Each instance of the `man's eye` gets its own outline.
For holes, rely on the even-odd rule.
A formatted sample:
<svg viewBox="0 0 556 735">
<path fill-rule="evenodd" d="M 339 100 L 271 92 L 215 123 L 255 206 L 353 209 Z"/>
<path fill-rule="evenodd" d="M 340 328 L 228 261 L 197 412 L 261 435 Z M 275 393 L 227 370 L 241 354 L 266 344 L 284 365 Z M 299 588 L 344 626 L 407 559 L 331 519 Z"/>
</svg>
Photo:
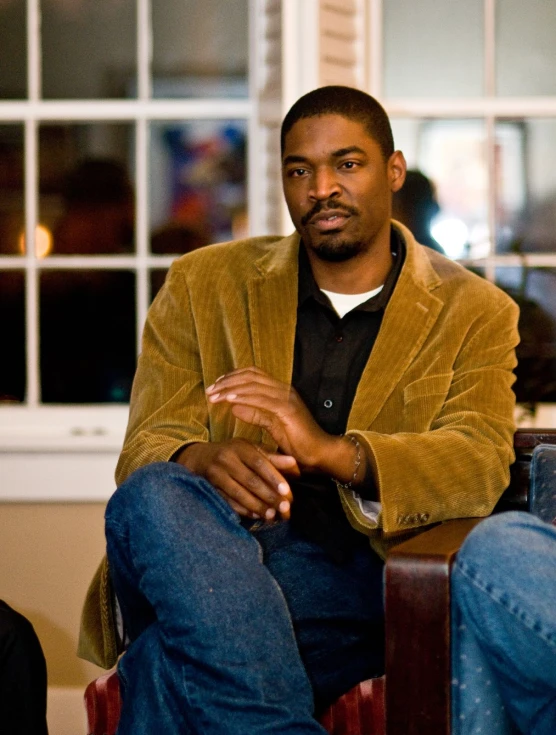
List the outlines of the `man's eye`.
<svg viewBox="0 0 556 735">
<path fill-rule="evenodd" d="M 296 177 L 303 176 L 306 172 L 306 170 L 302 168 L 298 168 L 290 170 L 289 175 L 292 177 Z"/>
<path fill-rule="evenodd" d="M 358 164 L 354 161 L 346 161 L 341 164 L 341 167 L 350 170 L 356 167 L 357 165 Z"/>
</svg>

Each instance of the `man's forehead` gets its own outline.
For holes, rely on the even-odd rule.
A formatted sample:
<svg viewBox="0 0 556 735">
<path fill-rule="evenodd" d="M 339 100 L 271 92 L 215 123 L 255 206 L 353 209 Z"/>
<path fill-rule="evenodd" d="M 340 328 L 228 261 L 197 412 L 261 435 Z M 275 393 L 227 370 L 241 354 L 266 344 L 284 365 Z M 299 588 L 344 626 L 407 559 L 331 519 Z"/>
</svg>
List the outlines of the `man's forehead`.
<svg viewBox="0 0 556 735">
<path fill-rule="evenodd" d="M 315 116 L 299 118 L 285 136 L 284 143 L 284 158 L 290 155 L 303 155 L 303 150 L 325 149 L 332 155 L 341 155 L 345 151 L 358 149 L 362 152 L 370 146 L 378 145 L 376 140 L 369 133 L 363 122 L 338 114 L 326 114 Z"/>
</svg>

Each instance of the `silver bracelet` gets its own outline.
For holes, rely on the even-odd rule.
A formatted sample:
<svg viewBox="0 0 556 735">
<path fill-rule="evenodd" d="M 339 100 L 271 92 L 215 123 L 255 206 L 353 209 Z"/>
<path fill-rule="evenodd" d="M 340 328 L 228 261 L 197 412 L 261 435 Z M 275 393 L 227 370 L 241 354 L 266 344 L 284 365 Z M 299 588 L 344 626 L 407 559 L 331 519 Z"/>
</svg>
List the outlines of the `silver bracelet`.
<svg viewBox="0 0 556 735">
<path fill-rule="evenodd" d="M 355 445 L 356 450 L 356 454 L 352 479 L 346 483 L 341 482 L 335 478 L 333 479 L 339 489 L 343 489 L 348 490 L 352 489 L 354 484 L 356 481 L 360 465 L 361 465 L 361 447 L 360 443 L 356 437 L 352 435 L 343 435 L 348 439 Z"/>
</svg>

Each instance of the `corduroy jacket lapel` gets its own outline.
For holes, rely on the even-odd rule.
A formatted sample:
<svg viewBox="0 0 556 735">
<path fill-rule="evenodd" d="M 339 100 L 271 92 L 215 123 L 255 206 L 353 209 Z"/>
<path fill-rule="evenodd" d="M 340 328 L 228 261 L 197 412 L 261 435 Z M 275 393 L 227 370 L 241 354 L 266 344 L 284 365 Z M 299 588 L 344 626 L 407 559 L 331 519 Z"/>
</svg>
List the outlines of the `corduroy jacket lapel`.
<svg viewBox="0 0 556 735">
<path fill-rule="evenodd" d="M 252 342 L 256 366 L 283 382 L 290 383 L 292 374 L 298 295 L 298 263 L 299 235 L 293 234 L 277 243 L 272 251 L 262 257 L 255 264 L 256 275 L 250 279 L 247 285 L 248 291 L 249 316 Z"/>
<path fill-rule="evenodd" d="M 417 244 L 407 229 L 399 227 L 405 240 L 407 249 L 405 261 L 393 293 L 387 306 L 379 334 L 361 378 L 348 420 L 348 427 L 369 428 L 380 412 L 384 404 L 418 353 L 442 310 L 443 302 L 432 293 L 441 282 L 421 246 Z"/>
</svg>

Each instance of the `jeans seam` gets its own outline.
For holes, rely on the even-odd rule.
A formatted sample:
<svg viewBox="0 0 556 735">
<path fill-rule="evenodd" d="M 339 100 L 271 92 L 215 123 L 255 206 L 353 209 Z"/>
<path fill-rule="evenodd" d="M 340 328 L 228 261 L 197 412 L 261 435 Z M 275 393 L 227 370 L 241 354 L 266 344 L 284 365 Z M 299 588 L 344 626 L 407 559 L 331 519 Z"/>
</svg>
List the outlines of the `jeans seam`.
<svg viewBox="0 0 556 735">
<path fill-rule="evenodd" d="M 493 593 L 494 585 L 483 580 L 478 572 L 470 567 L 464 562 L 460 561 L 456 563 L 457 570 L 477 589 L 478 589 L 488 596 L 498 606 L 503 608 L 509 615 L 525 628 L 538 636 L 551 650 L 556 651 L 556 640 L 553 633 L 545 633 L 527 612 L 515 603 L 512 606 L 504 592 L 497 596 Z"/>
</svg>

